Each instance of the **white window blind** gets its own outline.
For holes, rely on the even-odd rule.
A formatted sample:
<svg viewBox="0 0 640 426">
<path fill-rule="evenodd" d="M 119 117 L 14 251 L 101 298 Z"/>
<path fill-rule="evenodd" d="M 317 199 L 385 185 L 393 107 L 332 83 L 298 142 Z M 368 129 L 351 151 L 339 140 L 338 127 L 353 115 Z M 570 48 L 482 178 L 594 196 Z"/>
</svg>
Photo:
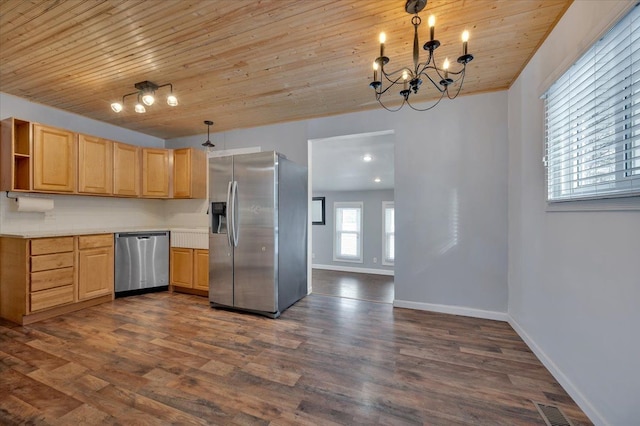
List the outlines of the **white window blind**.
<svg viewBox="0 0 640 426">
<path fill-rule="evenodd" d="M 335 218 L 334 222 L 335 226 L 334 239 L 334 260 L 341 261 L 362 262 L 362 216 L 363 202 L 335 202 L 334 207 Z"/>
<path fill-rule="evenodd" d="M 393 265 L 395 258 L 395 235 L 394 202 L 382 201 L 383 219 L 383 240 L 384 248 L 383 265 Z"/>
<path fill-rule="evenodd" d="M 551 201 L 640 195 L 640 7 L 635 6 L 632 11 L 589 49 L 544 95 L 545 103 L 547 187 L 547 199 Z"/>
</svg>

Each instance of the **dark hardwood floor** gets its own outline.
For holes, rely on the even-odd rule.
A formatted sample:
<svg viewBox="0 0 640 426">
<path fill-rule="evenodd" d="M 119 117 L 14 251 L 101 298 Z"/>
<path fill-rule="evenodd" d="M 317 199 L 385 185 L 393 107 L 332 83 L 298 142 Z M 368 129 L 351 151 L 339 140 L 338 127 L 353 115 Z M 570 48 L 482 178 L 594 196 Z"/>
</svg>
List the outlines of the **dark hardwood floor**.
<svg viewBox="0 0 640 426">
<path fill-rule="evenodd" d="M 312 293 L 317 294 L 377 302 L 382 303 L 393 303 L 394 297 L 394 277 L 392 276 L 323 270 L 319 269 L 312 269 Z"/>
<path fill-rule="evenodd" d="M 206 298 L 183 294 L 163 292 L 125 298 L 23 327 L 0 321 L 0 425 L 75 425 L 102 424 L 117 425 L 211 424 L 264 425 L 335 424 L 522 425 L 544 425 L 531 400 L 559 405 L 577 426 L 591 423 L 507 323 L 395 308 L 386 304 L 310 294 L 274 320 L 252 315 L 211 309 Z"/>
</svg>

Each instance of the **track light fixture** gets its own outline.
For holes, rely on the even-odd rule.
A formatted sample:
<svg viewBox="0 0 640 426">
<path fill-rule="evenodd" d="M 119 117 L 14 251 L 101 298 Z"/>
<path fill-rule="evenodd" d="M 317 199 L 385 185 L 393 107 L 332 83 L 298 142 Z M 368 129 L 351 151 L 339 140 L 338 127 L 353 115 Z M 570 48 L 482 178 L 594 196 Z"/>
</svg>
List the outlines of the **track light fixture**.
<svg viewBox="0 0 640 426">
<path fill-rule="evenodd" d="M 418 111 L 425 111 L 433 108 L 442 100 L 445 95 L 450 99 L 457 97 L 463 85 L 467 65 L 475 57 L 467 52 L 469 33 L 465 30 L 462 34 L 462 55 L 458 57 L 457 61 L 461 68 L 457 71 L 449 69 L 450 63 L 446 57 L 440 68 L 436 63 L 435 51 L 440 45 L 439 41 L 434 38 L 435 28 L 435 16 L 430 16 L 428 20 L 430 39 L 423 45 L 423 49 L 428 52 L 425 62 L 419 62 L 419 53 L 418 28 L 422 19 L 417 15 L 427 5 L 427 0 L 406 0 L 405 11 L 413 15 L 411 22 L 414 27 L 413 50 L 413 66 L 405 67 L 389 72 L 384 67 L 391 61 L 384 53 L 386 37 L 384 33 L 380 33 L 380 55 L 373 61 L 373 80 L 369 85 L 375 91 L 375 98 L 382 107 L 390 111 L 398 111 L 406 104 L 411 108 Z M 417 94 L 423 81 L 430 83 L 429 88 L 433 88 L 440 96 L 436 101 L 426 108 L 417 108 L 410 103 L 410 94 Z M 403 88 L 398 92 L 403 102 L 396 108 L 389 108 L 383 102 L 382 96 L 393 87 Z"/>
<path fill-rule="evenodd" d="M 165 87 L 170 87 L 170 93 L 167 97 L 167 104 L 172 107 L 178 105 L 178 100 L 173 94 L 173 88 L 171 83 L 159 85 L 149 81 L 144 81 L 133 84 L 137 90 L 136 92 L 128 93 L 122 97 L 122 102 L 115 102 L 111 104 L 112 111 L 118 113 L 124 110 L 124 101 L 127 96 L 137 95 L 137 102 L 134 108 L 136 113 L 145 113 L 146 111 L 145 105 L 150 106 L 154 104 L 155 100 L 155 92 L 159 89 Z"/>
<path fill-rule="evenodd" d="M 214 124 L 213 121 L 207 120 L 206 121 L 205 119 L 204 124 L 207 125 L 207 139 L 203 144 L 202 142 L 202 146 L 206 147 L 207 149 L 215 147 L 215 146 L 210 140 L 210 135 L 209 130 L 210 132 L 210 126 Z"/>
</svg>

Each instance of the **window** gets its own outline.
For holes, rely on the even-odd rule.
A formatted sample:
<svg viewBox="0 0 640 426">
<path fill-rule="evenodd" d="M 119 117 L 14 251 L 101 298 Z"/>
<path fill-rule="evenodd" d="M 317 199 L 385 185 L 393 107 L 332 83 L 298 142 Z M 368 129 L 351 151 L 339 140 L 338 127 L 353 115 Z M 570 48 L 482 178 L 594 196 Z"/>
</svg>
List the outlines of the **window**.
<svg viewBox="0 0 640 426">
<path fill-rule="evenodd" d="M 640 195 L 640 6 L 635 8 L 601 39 L 594 44 L 545 94 L 546 151 L 545 159 L 547 170 L 547 197 L 548 201 Z"/>
<path fill-rule="evenodd" d="M 334 244 L 334 261 L 345 261 L 362 263 L 363 259 L 362 254 L 362 220 L 363 202 L 334 202 L 335 221 Z"/>
<path fill-rule="evenodd" d="M 383 258 L 382 265 L 394 265 L 395 255 L 395 233 L 394 202 L 382 201 L 383 223 Z"/>
</svg>

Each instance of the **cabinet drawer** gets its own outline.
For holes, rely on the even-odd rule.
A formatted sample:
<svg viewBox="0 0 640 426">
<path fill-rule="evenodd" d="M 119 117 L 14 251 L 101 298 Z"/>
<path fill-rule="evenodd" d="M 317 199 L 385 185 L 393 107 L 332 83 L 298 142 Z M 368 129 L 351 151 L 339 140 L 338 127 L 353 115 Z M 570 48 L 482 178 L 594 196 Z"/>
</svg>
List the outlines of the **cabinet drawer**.
<svg viewBox="0 0 640 426">
<path fill-rule="evenodd" d="M 59 269 L 37 272 L 31 273 L 31 291 L 34 292 L 67 285 L 72 285 L 74 281 L 74 267 L 69 267 L 67 268 Z"/>
<path fill-rule="evenodd" d="M 111 247 L 113 243 L 113 234 L 105 234 L 103 235 L 97 235 L 79 236 L 78 238 L 79 250 L 85 249 L 101 247 Z"/>
<path fill-rule="evenodd" d="M 33 293 L 31 293 L 31 312 L 73 302 L 73 285 L 69 285 L 67 286 L 59 287 L 45 290 Z"/>
<path fill-rule="evenodd" d="M 35 239 L 31 240 L 31 255 L 38 255 L 55 253 L 70 252 L 74 250 L 73 237 L 62 237 L 58 238 L 51 238 Z"/>
<path fill-rule="evenodd" d="M 74 263 L 74 255 L 73 251 L 68 253 L 61 253 L 37 256 L 31 256 L 31 272 L 36 272 L 54 269 L 57 269 L 69 267 L 73 267 Z"/>
</svg>

